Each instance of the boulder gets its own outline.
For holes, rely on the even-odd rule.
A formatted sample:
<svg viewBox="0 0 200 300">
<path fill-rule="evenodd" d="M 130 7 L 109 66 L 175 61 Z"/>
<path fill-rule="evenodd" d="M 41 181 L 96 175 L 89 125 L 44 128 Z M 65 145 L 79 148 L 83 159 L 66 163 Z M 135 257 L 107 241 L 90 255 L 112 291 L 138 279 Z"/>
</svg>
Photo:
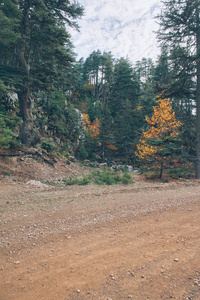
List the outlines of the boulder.
<svg viewBox="0 0 200 300">
<path fill-rule="evenodd" d="M 100 163 L 99 166 L 100 167 L 104 168 L 108 166 L 106 162 L 102 163 Z"/>
</svg>

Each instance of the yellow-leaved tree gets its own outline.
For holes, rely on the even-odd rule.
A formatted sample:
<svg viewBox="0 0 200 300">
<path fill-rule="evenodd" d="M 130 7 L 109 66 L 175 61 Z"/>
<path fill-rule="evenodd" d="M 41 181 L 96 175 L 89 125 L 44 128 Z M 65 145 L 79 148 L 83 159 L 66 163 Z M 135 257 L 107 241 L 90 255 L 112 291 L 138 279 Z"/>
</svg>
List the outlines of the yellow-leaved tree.
<svg viewBox="0 0 200 300">
<path fill-rule="evenodd" d="M 83 118 L 85 122 L 86 126 L 86 130 L 89 134 L 90 138 L 95 139 L 99 138 L 101 130 L 101 123 L 100 118 L 96 118 L 92 123 L 90 120 L 90 118 L 88 114 L 83 113 Z"/>
<path fill-rule="evenodd" d="M 146 117 L 146 120 L 150 128 L 146 131 L 143 131 L 142 136 L 137 146 L 137 150 L 136 154 L 141 161 L 147 166 L 151 166 L 153 168 L 160 168 L 160 175 L 159 177 L 161 180 L 164 168 L 176 165 L 180 163 L 179 157 L 182 150 L 179 128 L 182 125 L 181 122 L 177 121 L 169 99 L 161 99 L 157 100 L 157 104 L 154 108 L 153 114 L 151 118 Z"/>
</svg>

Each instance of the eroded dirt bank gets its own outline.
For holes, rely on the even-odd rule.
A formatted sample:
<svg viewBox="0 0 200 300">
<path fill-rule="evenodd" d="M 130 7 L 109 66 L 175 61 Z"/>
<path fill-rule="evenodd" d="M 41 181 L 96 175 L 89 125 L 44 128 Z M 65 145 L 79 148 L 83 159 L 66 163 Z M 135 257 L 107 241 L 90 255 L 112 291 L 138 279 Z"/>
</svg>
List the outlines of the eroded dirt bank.
<svg viewBox="0 0 200 300">
<path fill-rule="evenodd" d="M 4 300 L 69 299 L 99 299 L 103 300 L 140 299 L 200 299 L 200 185 L 198 181 L 150 184 L 139 182 L 126 186 L 110 186 L 100 187 L 96 186 L 57 188 L 45 186 L 37 187 L 23 183 L 15 183 L 2 181 L 0 186 L 1 228 L 0 299 Z"/>
</svg>

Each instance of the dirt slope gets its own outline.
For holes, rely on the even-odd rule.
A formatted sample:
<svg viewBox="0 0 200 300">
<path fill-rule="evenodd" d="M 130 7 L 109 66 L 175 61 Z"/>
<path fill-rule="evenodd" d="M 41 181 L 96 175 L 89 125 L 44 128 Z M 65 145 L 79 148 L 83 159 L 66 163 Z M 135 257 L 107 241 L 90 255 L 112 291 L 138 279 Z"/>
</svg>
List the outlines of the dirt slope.
<svg viewBox="0 0 200 300">
<path fill-rule="evenodd" d="M 164 184 L 160 183 L 146 183 L 136 179 L 136 183 L 128 186 L 75 186 L 63 188 L 42 185 L 38 186 L 21 182 L 12 182 L 4 179 L 0 180 L 1 236 L 0 289 L 0 300 L 34 300 L 39 299 L 54 300 L 99 299 L 103 300 L 144 299 L 156 300 L 161 299 L 200 299 L 200 185 L 198 181 L 178 182 Z"/>
</svg>

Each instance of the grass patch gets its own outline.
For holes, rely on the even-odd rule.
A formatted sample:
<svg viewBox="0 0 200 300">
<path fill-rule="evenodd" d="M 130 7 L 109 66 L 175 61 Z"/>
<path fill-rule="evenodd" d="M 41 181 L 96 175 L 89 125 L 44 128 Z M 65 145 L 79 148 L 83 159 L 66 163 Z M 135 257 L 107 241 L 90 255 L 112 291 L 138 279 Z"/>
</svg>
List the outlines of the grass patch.
<svg viewBox="0 0 200 300">
<path fill-rule="evenodd" d="M 121 177 L 118 173 L 112 172 L 106 170 L 101 172 L 99 171 L 95 171 L 91 174 L 93 175 L 85 176 L 83 178 L 71 177 L 68 179 L 63 179 L 64 184 L 67 185 L 86 185 L 92 182 L 93 183 L 99 185 L 105 185 L 124 184 L 129 184 L 134 183 L 130 174 L 126 172 L 125 171 Z"/>
<path fill-rule="evenodd" d="M 130 174 L 126 172 L 121 176 L 117 173 L 115 173 L 108 171 L 99 172 L 101 171 L 96 171 L 94 172 L 93 173 L 94 179 L 94 183 L 98 184 L 99 185 L 107 185 L 120 184 L 118 183 L 125 184 L 129 184 L 133 183 L 133 182 L 132 178 Z"/>
<path fill-rule="evenodd" d="M 66 186 L 71 185 L 86 185 L 90 183 L 91 181 L 90 176 L 83 176 L 85 177 L 78 179 L 80 178 L 72 177 L 68 178 L 70 179 L 63 179 L 63 181 Z"/>
</svg>

